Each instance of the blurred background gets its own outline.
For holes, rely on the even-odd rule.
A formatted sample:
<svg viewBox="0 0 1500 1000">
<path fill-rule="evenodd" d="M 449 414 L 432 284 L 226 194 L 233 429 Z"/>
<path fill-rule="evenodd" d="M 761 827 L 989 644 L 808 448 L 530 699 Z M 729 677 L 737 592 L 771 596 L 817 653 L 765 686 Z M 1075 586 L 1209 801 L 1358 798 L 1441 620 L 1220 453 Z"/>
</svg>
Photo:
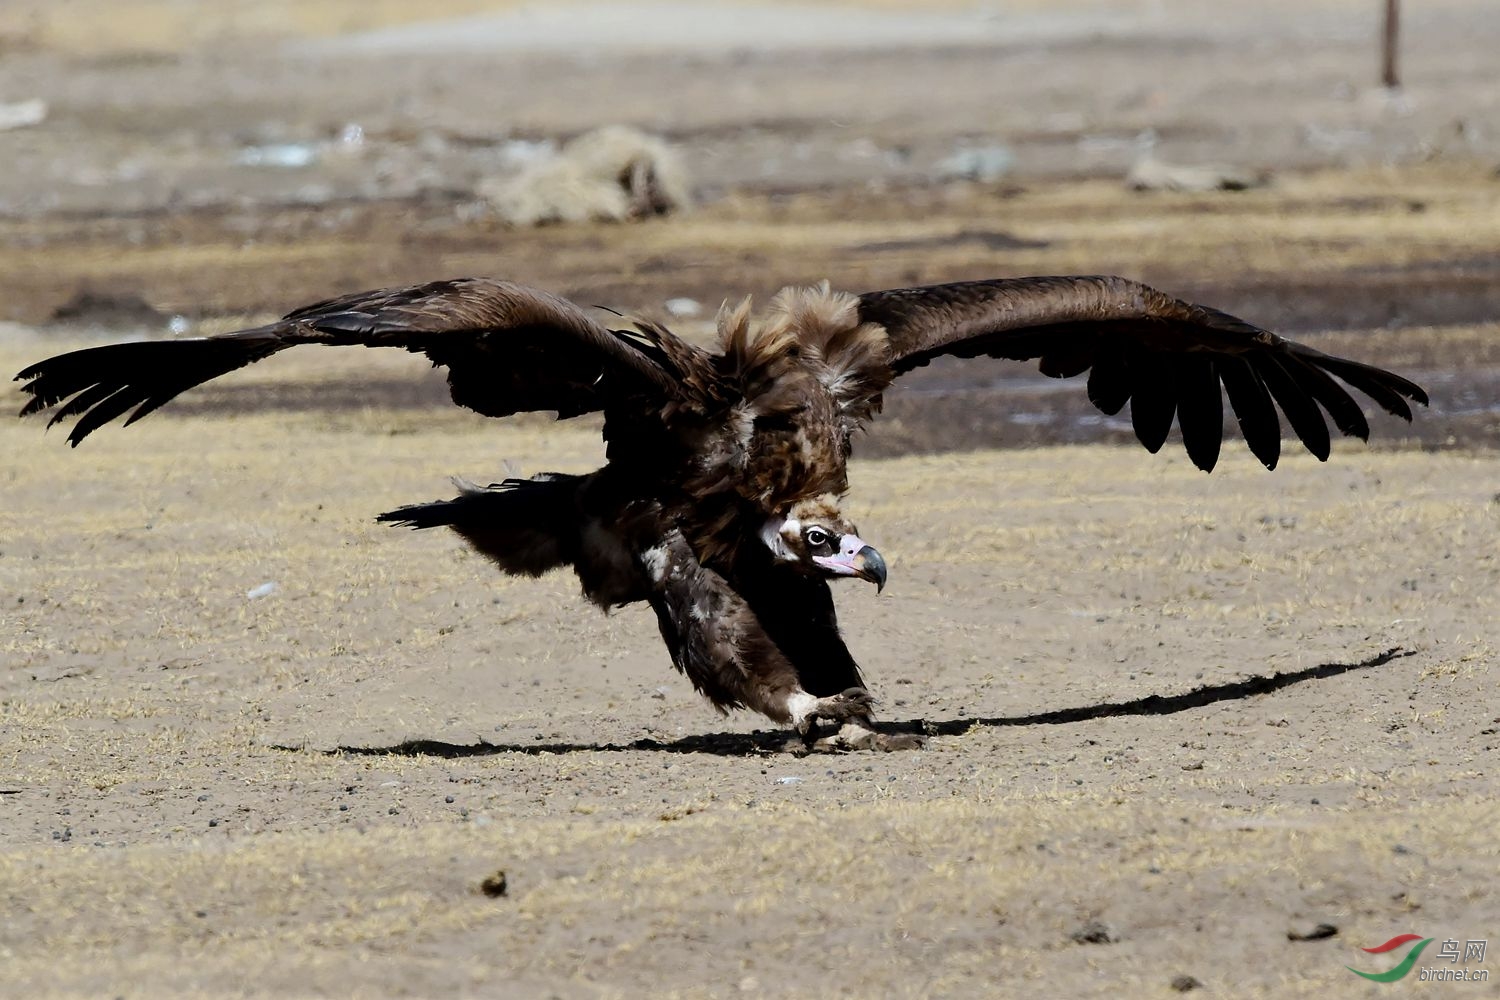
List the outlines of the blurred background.
<svg viewBox="0 0 1500 1000">
<path fill-rule="evenodd" d="M 5 0 L 0 20 L 0 338 L 11 342 L 212 332 L 355 289 L 465 274 L 499 275 L 612 308 L 661 316 L 693 335 L 704 335 L 721 300 L 826 278 L 849 290 L 1030 273 L 1123 273 L 1350 355 L 1402 368 L 1433 388 L 1435 405 L 1405 440 L 1446 447 L 1500 440 L 1500 77 L 1500 7 L 1491 0 L 1427 0 L 1403 5 L 1395 66 L 1381 52 L 1389 0 L 989 0 L 853 0 L 533 3 L 482 0 Z M 1129 437 L 1128 422 L 1100 418 L 1077 392 L 998 364 L 934 365 L 900 393 L 864 453 Z M 415 408 L 447 405 L 441 380 L 370 378 L 352 395 Z M 326 385 L 274 397 L 210 387 L 173 407 L 330 404 Z M 1400 440 L 1406 425 L 1379 423 L 1375 438 Z"/>
</svg>

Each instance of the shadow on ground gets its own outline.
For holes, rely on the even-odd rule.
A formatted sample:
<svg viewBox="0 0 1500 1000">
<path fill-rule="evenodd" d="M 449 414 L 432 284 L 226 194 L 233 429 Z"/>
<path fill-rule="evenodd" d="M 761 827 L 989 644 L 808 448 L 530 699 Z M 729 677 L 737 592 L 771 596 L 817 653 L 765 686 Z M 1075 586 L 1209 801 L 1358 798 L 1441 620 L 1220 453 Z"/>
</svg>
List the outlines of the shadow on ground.
<svg viewBox="0 0 1500 1000">
<path fill-rule="evenodd" d="M 1321 664 L 1297 670 L 1254 676 L 1235 681 L 1201 686 L 1176 695 L 1150 695 L 1136 699 L 1015 716 L 965 718 L 937 721 L 919 719 L 876 723 L 876 729 L 886 735 L 957 736 L 981 727 L 1009 727 L 1070 724 L 1100 719 L 1139 716 L 1165 716 L 1214 704 L 1272 693 L 1291 686 L 1377 667 L 1417 654 L 1415 650 L 1395 647 L 1358 662 Z M 410 740 L 389 746 L 341 746 L 323 752 L 327 754 L 461 758 L 517 753 L 532 755 L 586 752 L 626 752 L 703 753 L 727 757 L 764 755 L 786 752 L 805 752 L 802 740 L 782 730 L 743 733 L 717 733 L 696 735 L 668 741 L 645 738 L 627 743 L 492 743 L 458 744 L 435 740 Z M 272 748 L 300 752 L 304 747 L 280 745 Z"/>
</svg>

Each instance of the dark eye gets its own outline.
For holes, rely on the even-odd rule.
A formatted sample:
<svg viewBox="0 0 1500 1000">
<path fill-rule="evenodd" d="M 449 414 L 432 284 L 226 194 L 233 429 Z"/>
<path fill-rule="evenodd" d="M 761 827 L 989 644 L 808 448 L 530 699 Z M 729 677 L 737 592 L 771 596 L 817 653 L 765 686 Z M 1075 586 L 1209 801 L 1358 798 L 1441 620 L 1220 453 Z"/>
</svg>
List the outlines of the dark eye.
<svg viewBox="0 0 1500 1000">
<path fill-rule="evenodd" d="M 811 527 L 806 531 L 805 536 L 808 545 L 815 547 L 823 546 L 829 542 L 830 536 L 828 532 L 819 527 Z"/>
</svg>

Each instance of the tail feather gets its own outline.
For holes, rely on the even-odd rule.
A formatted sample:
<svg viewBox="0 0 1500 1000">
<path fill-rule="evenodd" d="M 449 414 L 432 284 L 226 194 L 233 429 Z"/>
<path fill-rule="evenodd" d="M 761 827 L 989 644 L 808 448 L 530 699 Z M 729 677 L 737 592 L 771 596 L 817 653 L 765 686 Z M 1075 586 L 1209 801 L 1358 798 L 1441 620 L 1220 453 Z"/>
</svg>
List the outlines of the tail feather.
<svg viewBox="0 0 1500 1000">
<path fill-rule="evenodd" d="M 544 474 L 527 479 L 510 479 L 483 487 L 455 478 L 460 495 L 451 500 L 406 506 L 377 516 L 378 521 L 420 529 L 449 526 L 507 573 L 539 576 L 549 570 L 575 563 L 579 548 L 579 519 L 575 498 L 583 476 Z"/>
</svg>

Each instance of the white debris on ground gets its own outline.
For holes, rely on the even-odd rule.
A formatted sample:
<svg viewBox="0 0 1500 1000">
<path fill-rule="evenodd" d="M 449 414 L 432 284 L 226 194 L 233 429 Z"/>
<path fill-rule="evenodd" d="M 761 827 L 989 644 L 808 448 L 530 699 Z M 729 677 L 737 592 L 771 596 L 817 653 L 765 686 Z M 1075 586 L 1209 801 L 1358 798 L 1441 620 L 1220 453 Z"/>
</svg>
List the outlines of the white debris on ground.
<svg viewBox="0 0 1500 1000">
<path fill-rule="evenodd" d="M 273 144 L 244 147 L 236 153 L 234 162 L 238 165 L 258 167 L 262 166 L 293 169 L 309 166 L 319 159 L 319 150 L 311 143 L 277 143 Z"/>
<path fill-rule="evenodd" d="M 563 222 L 636 220 L 685 210 L 691 203 L 689 179 L 678 155 L 662 140 L 629 126 L 607 126 L 583 134 L 566 143 L 552 158 L 539 156 L 513 176 L 486 179 L 479 184 L 478 192 L 501 218 L 519 227 Z"/>
<path fill-rule="evenodd" d="M 0 103 L 0 131 L 5 131 L 38 125 L 45 121 L 49 112 L 48 104 L 43 99 L 32 99 L 23 101 L 8 103 Z"/>
<path fill-rule="evenodd" d="M 297 169 L 320 163 L 329 153 L 350 156 L 362 155 L 366 147 L 367 137 L 364 127 L 356 122 L 349 122 L 330 138 L 318 141 L 290 141 L 253 144 L 241 147 L 234 153 L 233 162 L 239 166 Z"/>
<path fill-rule="evenodd" d="M 684 297 L 670 298 L 664 302 L 664 308 L 669 315 L 675 318 L 692 318 L 701 315 L 703 311 L 703 305 L 696 300 Z"/>
<path fill-rule="evenodd" d="M 1216 190 L 1235 191 L 1266 186 L 1271 181 L 1268 173 L 1221 165 L 1189 165 L 1171 164 L 1149 155 L 1137 160 L 1126 175 L 1125 182 L 1127 189 L 1135 191 L 1207 192 Z"/>
<path fill-rule="evenodd" d="M 975 147 L 961 147 L 937 165 L 937 172 L 941 178 L 970 180 L 982 183 L 992 183 L 999 180 L 1011 172 L 1015 164 L 1015 153 L 1010 147 L 998 144 Z"/>
<path fill-rule="evenodd" d="M 250 589 L 246 593 L 246 597 L 253 600 L 269 596 L 275 592 L 277 588 L 277 584 L 273 581 L 268 581 Z"/>
<path fill-rule="evenodd" d="M 513 139 L 505 142 L 498 148 L 498 153 L 505 166 L 521 168 L 529 167 L 556 157 L 558 148 L 556 142 L 551 139 L 534 140 L 524 139 Z"/>
</svg>

